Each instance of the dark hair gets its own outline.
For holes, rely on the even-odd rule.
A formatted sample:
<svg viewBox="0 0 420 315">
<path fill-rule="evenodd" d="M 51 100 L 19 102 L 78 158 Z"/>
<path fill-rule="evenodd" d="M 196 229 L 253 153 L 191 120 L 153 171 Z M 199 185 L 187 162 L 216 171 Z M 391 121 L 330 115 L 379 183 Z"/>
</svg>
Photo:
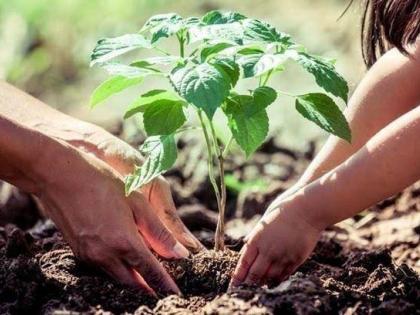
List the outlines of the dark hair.
<svg viewBox="0 0 420 315">
<path fill-rule="evenodd" d="M 379 57 L 392 47 L 396 47 L 403 53 L 407 54 L 406 46 L 410 44 L 413 44 L 416 40 L 420 33 L 420 0 L 366 0 L 362 21 L 362 27 L 361 38 L 363 59 L 368 67 L 372 66 Z"/>
</svg>

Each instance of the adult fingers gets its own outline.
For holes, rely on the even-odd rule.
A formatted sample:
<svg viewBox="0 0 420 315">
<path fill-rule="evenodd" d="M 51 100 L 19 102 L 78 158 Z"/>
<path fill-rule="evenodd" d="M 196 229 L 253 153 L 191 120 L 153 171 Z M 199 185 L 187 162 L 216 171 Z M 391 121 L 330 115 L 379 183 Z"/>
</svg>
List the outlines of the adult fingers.
<svg viewBox="0 0 420 315">
<path fill-rule="evenodd" d="M 240 258 L 236 267 L 230 283 L 230 288 L 233 287 L 237 286 L 243 282 L 246 278 L 247 274 L 258 254 L 258 252 L 257 248 L 253 246 L 245 245 L 242 251 Z"/>
<path fill-rule="evenodd" d="M 156 296 L 155 292 L 137 272 L 132 268 L 127 266 L 122 260 L 114 259 L 113 263 L 108 263 L 102 264 L 101 269 L 103 270 L 113 278 L 124 284 L 140 289 L 151 295 Z"/>
<path fill-rule="evenodd" d="M 173 280 L 158 261 L 155 256 L 151 254 L 144 243 L 140 239 L 135 250 L 129 253 L 123 258 L 126 263 L 130 266 L 134 268 L 140 274 L 150 287 L 156 291 L 159 291 L 163 293 L 170 293 L 181 294 L 179 289 Z"/>
<path fill-rule="evenodd" d="M 198 252 L 205 248 L 193 235 L 184 224 L 176 212 L 176 207 L 174 203 L 168 182 L 161 178 L 156 178 L 150 185 L 145 192 L 148 199 L 153 208 L 157 211 L 159 217 L 166 227 L 174 234 L 175 238 L 179 241 L 186 247 L 193 252 Z"/>
<path fill-rule="evenodd" d="M 261 284 L 263 279 L 265 275 L 269 269 L 271 264 L 271 260 L 267 257 L 261 253 L 260 253 L 255 260 L 252 265 L 249 269 L 246 277 L 244 281 L 244 283 L 249 285 L 252 284 L 257 284 L 257 285 Z"/>
<path fill-rule="evenodd" d="M 155 214 L 146 199 L 138 192 L 133 192 L 130 196 L 130 205 L 140 232 L 154 250 L 160 255 L 166 258 L 185 258 L 189 256 L 189 252 L 172 234 Z"/>
</svg>

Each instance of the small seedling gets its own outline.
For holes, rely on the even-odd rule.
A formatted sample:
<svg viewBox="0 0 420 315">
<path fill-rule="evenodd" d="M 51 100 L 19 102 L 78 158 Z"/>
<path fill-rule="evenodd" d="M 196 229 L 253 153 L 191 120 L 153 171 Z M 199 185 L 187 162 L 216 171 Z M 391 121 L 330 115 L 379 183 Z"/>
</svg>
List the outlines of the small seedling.
<svg viewBox="0 0 420 315">
<path fill-rule="evenodd" d="M 146 157 L 144 164 L 136 167 L 135 171 L 126 178 L 126 193 L 128 194 L 146 184 L 172 167 L 177 157 L 176 135 L 189 129 L 184 126 L 187 120 L 186 107 L 192 107 L 197 115 L 207 145 L 209 177 L 216 196 L 219 216 L 215 239 L 215 250 L 224 250 L 224 217 L 226 201 L 226 191 L 224 162 L 232 143 L 236 142 L 248 157 L 265 141 L 269 127 L 269 119 L 266 109 L 277 99 L 277 92 L 294 98 L 297 111 L 303 116 L 327 131 L 350 142 L 351 132 L 345 118 L 332 97 L 347 102 L 348 88 L 346 81 L 336 72 L 332 61 L 308 53 L 302 46 L 295 43 L 290 36 L 279 31 L 267 23 L 232 12 L 211 11 L 200 18 L 194 17 L 184 18 L 174 13 L 151 16 L 138 33 L 103 39 L 98 42 L 91 56 L 91 65 L 98 65 L 108 71 L 111 76 L 94 91 L 91 100 L 91 106 L 95 106 L 109 97 L 129 87 L 140 84 L 147 78 L 158 76 L 168 79 L 174 90 L 153 89 L 141 95 L 128 106 L 124 118 L 142 114 L 144 129 L 148 136 L 140 150 Z M 313 75 L 318 86 L 331 96 L 319 92 L 300 95 L 277 91 L 268 85 L 272 76 L 282 72 L 289 61 L 295 62 Z M 231 134 L 229 140 L 223 143 L 216 133 L 213 122 L 214 113 L 219 110 L 226 116 Z M 137 49 L 148 50 L 158 55 L 125 64 L 114 60 L 119 56 Z M 158 43 L 172 36 L 179 42 L 176 54 L 164 50 Z M 239 82 L 252 79 L 256 87 L 244 93 L 238 93 Z"/>
</svg>

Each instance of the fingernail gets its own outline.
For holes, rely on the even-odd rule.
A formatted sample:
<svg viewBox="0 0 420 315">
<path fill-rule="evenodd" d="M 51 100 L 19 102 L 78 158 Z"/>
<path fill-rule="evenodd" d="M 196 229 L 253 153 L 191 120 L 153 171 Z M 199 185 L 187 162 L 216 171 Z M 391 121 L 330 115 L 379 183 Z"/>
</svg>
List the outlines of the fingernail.
<svg viewBox="0 0 420 315">
<path fill-rule="evenodd" d="M 194 253 L 196 253 L 203 249 L 203 245 L 191 235 L 188 233 L 184 232 L 183 234 L 182 232 L 182 237 L 185 241 L 186 244 L 184 245 L 186 246 Z"/>
<path fill-rule="evenodd" d="M 177 258 L 187 258 L 189 256 L 189 252 L 181 243 L 177 242 L 173 248 L 173 252 L 174 252 Z"/>
</svg>

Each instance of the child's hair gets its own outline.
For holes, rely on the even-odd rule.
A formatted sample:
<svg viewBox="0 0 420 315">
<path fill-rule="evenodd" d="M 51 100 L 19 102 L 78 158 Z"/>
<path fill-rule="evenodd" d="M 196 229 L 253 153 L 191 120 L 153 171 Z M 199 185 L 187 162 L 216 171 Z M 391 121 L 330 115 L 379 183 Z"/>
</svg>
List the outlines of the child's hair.
<svg viewBox="0 0 420 315">
<path fill-rule="evenodd" d="M 407 53 L 406 47 L 416 41 L 420 33 L 420 0 L 366 0 L 362 21 L 362 27 L 361 38 L 363 59 L 368 67 L 372 66 L 380 56 L 392 47 L 396 47 L 403 53 Z"/>
</svg>

